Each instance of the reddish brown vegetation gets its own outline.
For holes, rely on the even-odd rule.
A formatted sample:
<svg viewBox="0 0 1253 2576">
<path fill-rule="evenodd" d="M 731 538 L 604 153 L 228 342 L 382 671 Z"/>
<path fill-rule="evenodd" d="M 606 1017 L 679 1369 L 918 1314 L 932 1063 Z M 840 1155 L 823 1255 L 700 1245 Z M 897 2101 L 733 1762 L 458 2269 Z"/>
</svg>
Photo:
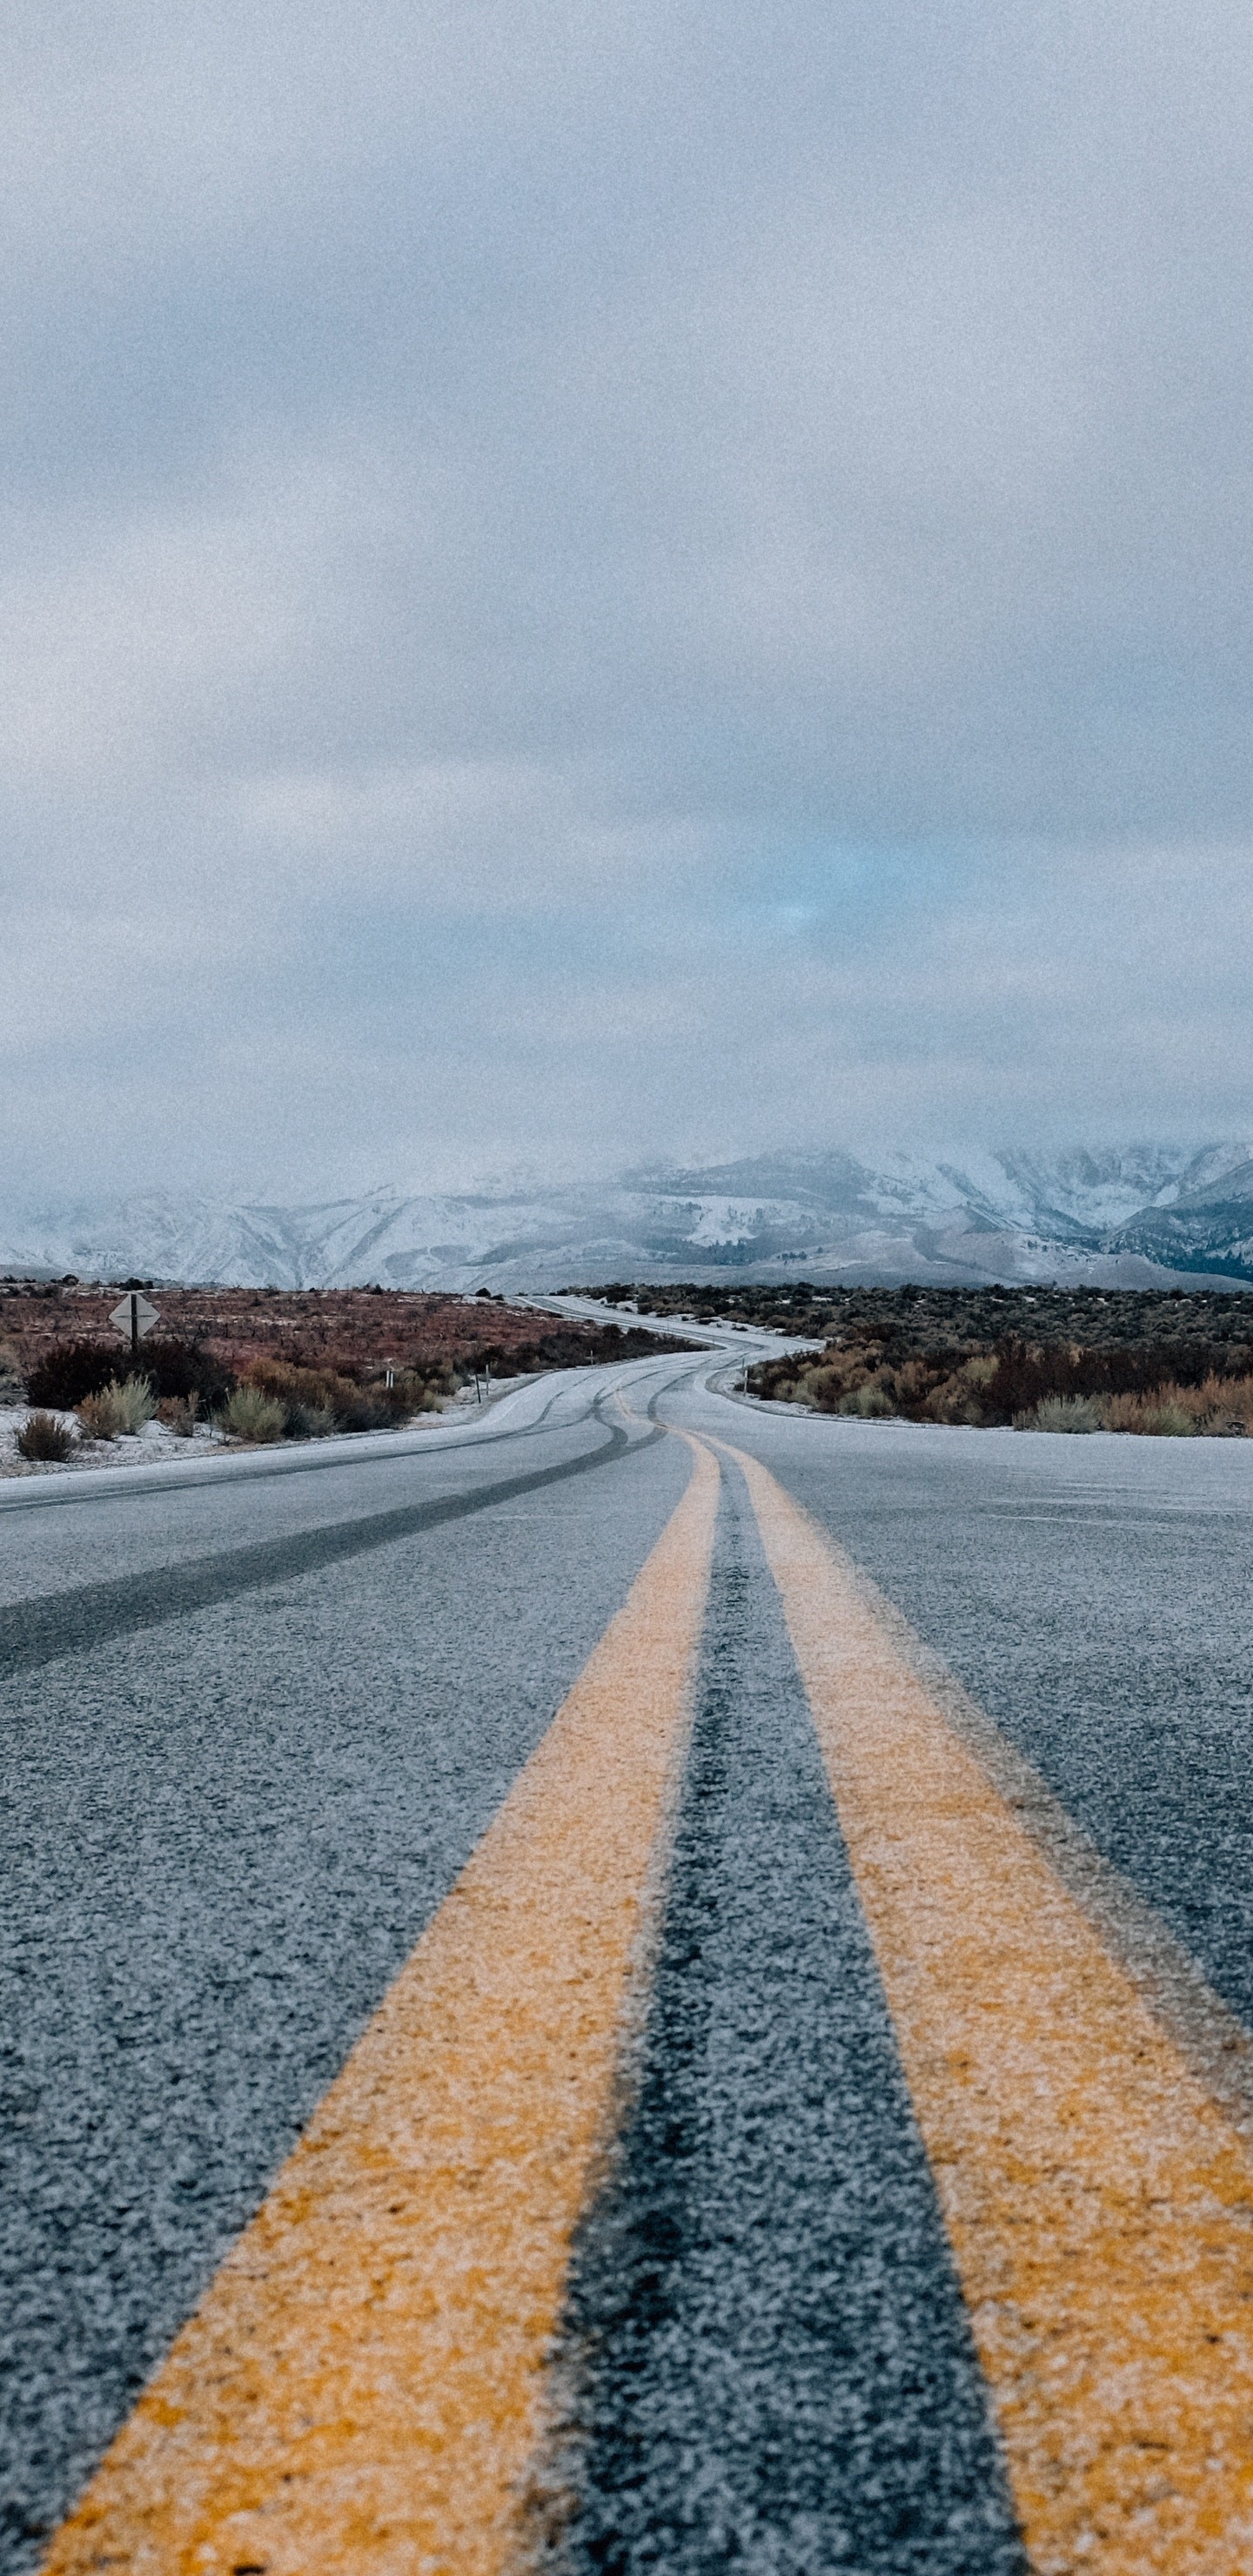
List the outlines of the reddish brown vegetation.
<svg viewBox="0 0 1253 2576">
<path fill-rule="evenodd" d="M 173 1287 L 151 1291 L 162 1322 L 143 1349 L 141 1363 L 162 1379 L 175 1374 L 172 1344 L 214 1361 L 229 1380 L 253 1378 L 257 1362 L 278 1363 L 363 1387 L 378 1382 L 389 1364 L 408 1379 L 450 1388 L 485 1367 L 498 1377 L 686 1346 L 642 1331 L 567 1320 L 478 1298 L 381 1290 L 289 1291 Z M 0 1296 L 0 1322 L 27 1383 L 43 1383 L 41 1364 L 67 1344 L 90 1344 L 116 1370 L 126 1351 L 107 1323 L 119 1290 L 15 1287 Z M 183 1385 L 161 1385 L 158 1391 L 173 1398 L 187 1393 Z"/>
<path fill-rule="evenodd" d="M 801 1401 L 817 1411 L 979 1425 L 1023 1424 L 1049 1408 L 1086 1402 L 1089 1418 L 1072 1427 L 1129 1430 L 1181 1429 L 1240 1434 L 1253 1418 L 1253 1349 L 1248 1342 L 1156 1341 L 1092 1347 L 1034 1343 L 1008 1335 L 992 1347 L 970 1343 L 919 1351 L 898 1338 L 853 1333 L 816 1354 L 789 1354 L 751 1370 L 748 1386 L 761 1397 Z M 1064 1427 L 1061 1413 L 1048 1427 Z"/>
</svg>

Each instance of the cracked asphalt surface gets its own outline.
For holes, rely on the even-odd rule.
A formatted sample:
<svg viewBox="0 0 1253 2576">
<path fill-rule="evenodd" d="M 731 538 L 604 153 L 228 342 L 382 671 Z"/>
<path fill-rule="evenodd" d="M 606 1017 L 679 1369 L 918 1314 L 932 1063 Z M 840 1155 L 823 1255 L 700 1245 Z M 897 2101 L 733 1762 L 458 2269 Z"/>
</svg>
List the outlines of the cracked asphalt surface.
<svg viewBox="0 0 1253 2576">
<path fill-rule="evenodd" d="M 28 2570 L 462 1867 L 626 1594 L 686 1485 L 688 1453 L 643 1414 L 748 1448 L 869 1573 L 1187 1948 L 1233 2011 L 1253 2023 L 1253 1692 L 1247 1647 L 1253 1456 L 1244 1444 L 1060 1439 L 790 1419 L 705 1391 L 706 1360 L 591 1373 L 507 1410 L 485 1436 L 265 1478 L 124 1493 L 0 1514 L 0 1673 L 5 1713 L 0 2369 L 5 2373 L 0 2569 Z M 1026 2563 L 936 2197 L 784 1621 L 736 1470 L 726 1470 L 687 1768 L 632 2092 L 609 2177 L 580 2230 L 570 2280 L 565 2349 L 575 2408 L 568 2453 L 580 2508 L 553 2548 L 572 2571 L 658 2569 L 1006 2576 Z"/>
</svg>

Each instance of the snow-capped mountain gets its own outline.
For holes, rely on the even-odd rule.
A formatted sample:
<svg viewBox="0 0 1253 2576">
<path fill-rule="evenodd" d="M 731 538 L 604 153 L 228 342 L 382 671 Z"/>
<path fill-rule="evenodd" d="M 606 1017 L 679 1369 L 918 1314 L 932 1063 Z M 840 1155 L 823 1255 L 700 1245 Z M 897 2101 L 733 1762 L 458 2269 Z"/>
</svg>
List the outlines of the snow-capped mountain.
<svg viewBox="0 0 1253 2576">
<path fill-rule="evenodd" d="M 533 1290 L 622 1279 L 715 1277 L 731 1268 L 746 1276 L 885 1281 L 1063 1280 L 1108 1285 L 1168 1285 L 1214 1275 L 1253 1285 L 1253 1147 L 1244 1142 L 1191 1150 L 1148 1144 L 1122 1150 L 982 1153 L 930 1159 L 899 1152 L 865 1163 L 845 1153 L 764 1156 L 709 1169 L 636 1172 L 615 1183 L 435 1196 L 389 1188 L 326 1204 L 231 1204 L 155 1191 L 110 1204 L 67 1205 L 0 1217 L 0 1269 L 296 1287 L 368 1284 L 426 1288 Z"/>
</svg>

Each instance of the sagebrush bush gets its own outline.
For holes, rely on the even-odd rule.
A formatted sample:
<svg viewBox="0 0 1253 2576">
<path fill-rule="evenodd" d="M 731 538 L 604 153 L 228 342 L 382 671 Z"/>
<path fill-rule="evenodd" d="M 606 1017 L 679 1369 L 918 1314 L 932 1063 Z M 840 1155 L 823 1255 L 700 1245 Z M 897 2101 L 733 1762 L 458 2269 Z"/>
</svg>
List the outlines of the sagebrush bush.
<svg viewBox="0 0 1253 2576">
<path fill-rule="evenodd" d="M 975 1355 L 963 1363 L 961 1374 L 967 1383 L 976 1388 L 985 1388 L 995 1379 L 999 1363 L 993 1354 L 984 1353 Z"/>
<path fill-rule="evenodd" d="M 1194 1414 L 1178 1403 L 1168 1401 L 1157 1405 L 1146 1405 L 1143 1428 L 1149 1435 L 1175 1437 L 1194 1435 L 1200 1427 Z"/>
<path fill-rule="evenodd" d="M 123 1416 L 123 1430 L 130 1435 L 139 1433 L 156 1414 L 157 1399 L 153 1385 L 148 1375 L 132 1374 L 121 1381 L 118 1390 Z"/>
<path fill-rule="evenodd" d="M 869 1380 L 847 1393 L 840 1400 L 838 1410 L 843 1415 L 869 1419 L 890 1417 L 896 1409 L 888 1392 L 884 1387 Z"/>
<path fill-rule="evenodd" d="M 219 1426 L 231 1436 L 260 1444 L 279 1442 L 285 1436 L 286 1414 L 284 1405 L 253 1384 L 241 1383 L 233 1391 L 218 1417 Z"/>
<path fill-rule="evenodd" d="M 70 1427 L 48 1411 L 40 1410 L 29 1414 L 24 1424 L 19 1427 L 16 1437 L 18 1452 L 27 1461 L 62 1463 L 70 1457 L 76 1444 L 76 1437 Z"/>
<path fill-rule="evenodd" d="M 1103 1427 L 1102 1409 L 1096 1401 L 1088 1397 L 1051 1395 L 1043 1398 L 1028 1412 L 1016 1415 L 1013 1428 L 1054 1433 L 1094 1433 Z"/>
<path fill-rule="evenodd" d="M 118 1436 L 122 1428 L 121 1412 L 116 1400 L 116 1387 L 107 1386 L 83 1396 L 76 1409 L 85 1435 L 91 1440 L 112 1441 Z"/>
<path fill-rule="evenodd" d="M 857 1352 L 844 1353 L 827 1350 L 820 1360 L 805 1363 L 787 1390 L 788 1395 L 820 1411 L 838 1411 L 846 1394 L 869 1381 L 869 1372 L 864 1354 Z"/>
<path fill-rule="evenodd" d="M 133 1375 L 121 1381 L 114 1379 L 98 1390 L 84 1397 L 77 1408 L 80 1420 L 89 1437 L 105 1441 L 138 1434 L 158 1409 L 152 1386 L 148 1377 Z"/>
<path fill-rule="evenodd" d="M 389 1427 L 407 1418 L 416 1408 L 412 1373 L 401 1373 L 392 1389 L 378 1383 L 364 1387 L 336 1372 L 261 1356 L 249 1362 L 243 1373 L 243 1382 L 282 1406 L 287 1437 L 320 1436 L 328 1431 L 358 1431 Z"/>
<path fill-rule="evenodd" d="M 424 1377 L 419 1371 L 408 1369 L 398 1373 L 393 1391 L 402 1419 L 420 1412 L 438 1412 L 448 1394 L 452 1391 L 445 1379 L 438 1377 Z"/>
</svg>

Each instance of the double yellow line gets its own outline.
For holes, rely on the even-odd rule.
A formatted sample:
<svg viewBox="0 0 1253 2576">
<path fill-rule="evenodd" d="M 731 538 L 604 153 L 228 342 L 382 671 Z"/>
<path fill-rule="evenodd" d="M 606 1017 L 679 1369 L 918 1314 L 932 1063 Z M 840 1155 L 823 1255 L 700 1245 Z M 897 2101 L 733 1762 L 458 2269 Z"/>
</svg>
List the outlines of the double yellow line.
<svg viewBox="0 0 1253 2576">
<path fill-rule="evenodd" d="M 1248 2576 L 1253 2566 L 1253 2159 L 1017 1816 L 892 1645 L 846 1562 L 760 1465 L 740 1457 L 805 1684 L 995 2410 L 1027 2552 L 1039 2576 Z"/>
<path fill-rule="evenodd" d="M 571 2244 L 614 2132 L 627 2033 L 642 2009 L 707 1595 L 720 1476 L 711 1450 L 696 1441 L 687 1492 L 574 1690 L 47 2556 L 48 2576 L 248 2576 L 505 2576 L 527 2557 L 528 2485 L 545 2437 L 545 2368 L 560 2322 Z M 1028 2555 L 1039 2576 L 1239 2576 L 1253 2567 L 1253 2163 L 1243 2141 L 877 1619 L 848 1563 L 757 1462 L 732 1451 L 747 1480 L 818 1731 L 992 2399 Z"/>
</svg>

